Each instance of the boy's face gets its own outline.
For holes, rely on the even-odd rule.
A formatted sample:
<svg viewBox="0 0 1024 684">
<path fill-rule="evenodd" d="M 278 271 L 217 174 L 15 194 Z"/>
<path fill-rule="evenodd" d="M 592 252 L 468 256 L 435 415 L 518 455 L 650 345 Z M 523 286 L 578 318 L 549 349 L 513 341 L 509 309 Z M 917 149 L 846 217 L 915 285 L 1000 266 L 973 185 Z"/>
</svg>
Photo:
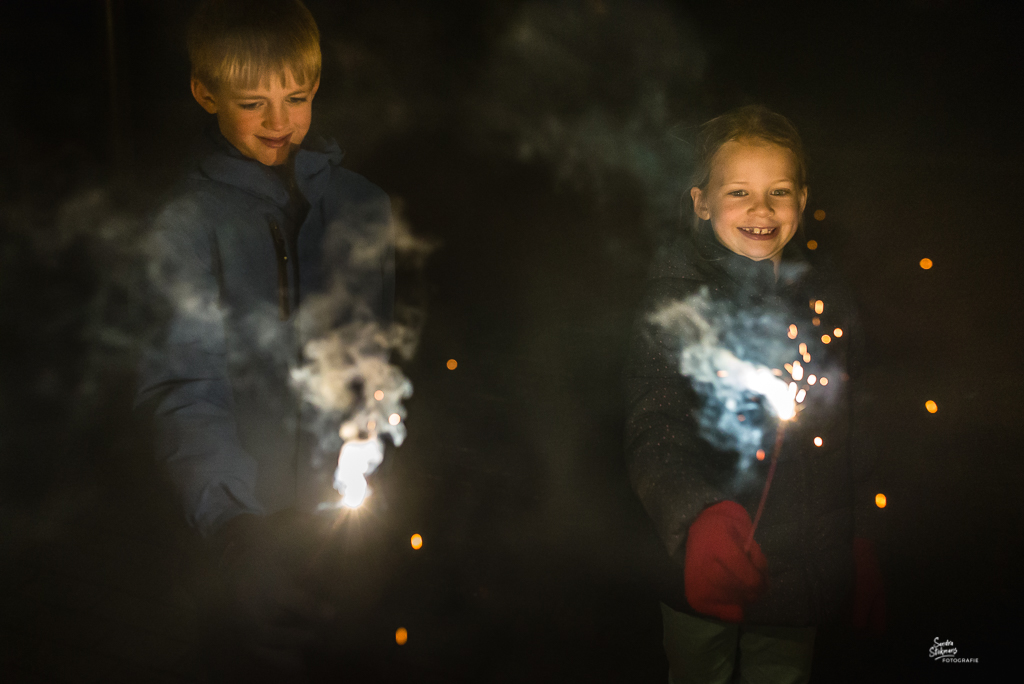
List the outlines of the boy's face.
<svg viewBox="0 0 1024 684">
<path fill-rule="evenodd" d="M 216 114 L 220 130 L 224 137 L 244 155 L 270 166 L 284 164 L 292 148 L 300 145 L 308 131 L 311 120 L 311 105 L 320 81 L 300 86 L 288 71 L 283 85 L 279 75 L 273 75 L 259 87 L 253 90 L 243 90 L 231 84 L 224 84 L 214 92 L 196 79 L 192 79 L 192 91 L 195 98 L 207 112 Z"/>
<path fill-rule="evenodd" d="M 717 239 L 731 251 L 755 261 L 769 259 L 778 264 L 782 250 L 795 234 L 806 203 L 807 189 L 799 184 L 796 156 L 788 149 L 762 140 L 727 141 L 714 156 L 709 183 L 703 193 L 697 186 L 691 189 L 695 212 L 700 218 L 711 222 Z"/>
</svg>

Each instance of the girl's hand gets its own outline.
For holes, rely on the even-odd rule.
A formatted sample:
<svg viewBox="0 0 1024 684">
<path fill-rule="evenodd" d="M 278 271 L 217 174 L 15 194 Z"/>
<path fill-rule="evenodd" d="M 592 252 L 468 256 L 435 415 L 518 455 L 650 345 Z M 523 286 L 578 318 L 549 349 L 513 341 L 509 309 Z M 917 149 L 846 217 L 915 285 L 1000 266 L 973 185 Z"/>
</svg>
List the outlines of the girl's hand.
<svg viewBox="0 0 1024 684">
<path fill-rule="evenodd" d="M 743 606 L 756 601 L 766 588 L 767 561 L 756 542 L 751 545 L 749 554 L 743 552 L 743 548 L 752 526 L 750 516 L 742 506 L 732 501 L 723 501 L 704 510 L 690 527 L 686 544 L 685 571 L 685 590 L 687 601 L 697 611 L 730 622 L 741 622 L 743 618 Z"/>
</svg>

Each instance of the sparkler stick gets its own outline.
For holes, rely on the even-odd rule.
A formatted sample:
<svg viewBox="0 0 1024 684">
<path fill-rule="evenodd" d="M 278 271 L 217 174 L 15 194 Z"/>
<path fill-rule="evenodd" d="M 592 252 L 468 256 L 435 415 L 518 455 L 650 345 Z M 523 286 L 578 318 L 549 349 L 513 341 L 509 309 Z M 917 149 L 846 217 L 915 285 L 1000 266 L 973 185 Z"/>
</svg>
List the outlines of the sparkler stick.
<svg viewBox="0 0 1024 684">
<path fill-rule="evenodd" d="M 778 425 L 775 442 L 768 473 L 759 504 L 751 529 L 744 548 L 744 553 L 748 555 L 752 545 L 755 532 L 759 523 L 774 474 L 779 454 L 784 439 L 786 420 L 781 420 Z"/>
</svg>

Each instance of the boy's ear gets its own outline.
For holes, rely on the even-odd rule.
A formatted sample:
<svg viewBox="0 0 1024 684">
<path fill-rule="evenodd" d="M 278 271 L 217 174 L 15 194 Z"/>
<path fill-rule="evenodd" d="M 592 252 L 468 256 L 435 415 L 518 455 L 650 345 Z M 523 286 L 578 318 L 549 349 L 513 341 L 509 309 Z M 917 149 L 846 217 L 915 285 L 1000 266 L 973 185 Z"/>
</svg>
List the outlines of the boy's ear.
<svg viewBox="0 0 1024 684">
<path fill-rule="evenodd" d="M 694 207 L 694 213 L 702 220 L 710 220 L 710 211 L 707 206 L 705 199 L 704 194 L 699 187 L 692 187 L 690 192 Z"/>
<path fill-rule="evenodd" d="M 212 92 L 197 78 L 191 78 L 191 91 L 196 101 L 202 106 L 204 110 L 211 114 L 216 114 L 218 108 L 216 100 Z"/>
</svg>

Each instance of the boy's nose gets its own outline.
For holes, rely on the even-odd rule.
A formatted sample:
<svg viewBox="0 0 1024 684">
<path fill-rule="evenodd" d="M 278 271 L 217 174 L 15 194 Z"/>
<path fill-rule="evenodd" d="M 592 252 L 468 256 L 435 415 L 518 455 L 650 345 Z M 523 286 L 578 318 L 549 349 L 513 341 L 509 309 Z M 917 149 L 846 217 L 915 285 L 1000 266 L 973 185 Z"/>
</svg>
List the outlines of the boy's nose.
<svg viewBox="0 0 1024 684">
<path fill-rule="evenodd" d="M 288 118 L 286 109 L 282 106 L 275 106 L 273 105 L 267 108 L 267 115 L 264 124 L 267 129 L 272 130 L 283 130 L 288 125 Z"/>
</svg>

